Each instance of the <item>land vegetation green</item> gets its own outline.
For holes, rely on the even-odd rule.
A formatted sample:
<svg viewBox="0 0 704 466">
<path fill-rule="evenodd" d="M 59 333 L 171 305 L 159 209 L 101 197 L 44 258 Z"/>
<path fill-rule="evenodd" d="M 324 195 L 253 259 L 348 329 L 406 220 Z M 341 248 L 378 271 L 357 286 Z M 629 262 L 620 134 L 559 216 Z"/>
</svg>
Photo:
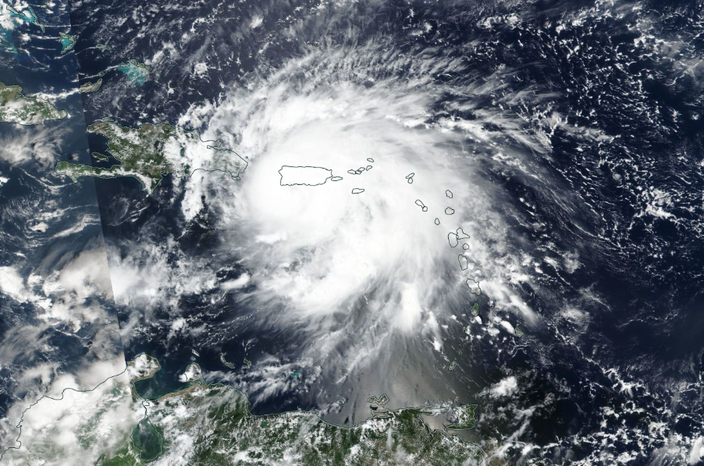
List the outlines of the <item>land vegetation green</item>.
<svg viewBox="0 0 704 466">
<path fill-rule="evenodd" d="M 25 95 L 22 88 L 16 85 L 6 85 L 0 81 L 0 122 L 14 123 L 24 125 L 39 125 L 48 120 L 54 120 L 66 118 L 68 115 L 66 111 L 57 109 L 54 105 L 47 101 L 39 98 Z"/>
<path fill-rule="evenodd" d="M 440 430 L 432 430 L 420 417 L 432 413 L 422 408 L 412 408 L 390 411 L 383 417 L 369 419 L 356 426 L 348 427 L 327 423 L 314 413 L 301 411 L 263 416 L 252 415 L 246 396 L 231 387 L 195 383 L 191 389 L 152 402 L 148 410 L 148 416 L 137 425 L 127 443 L 113 454 L 104 456 L 98 463 L 103 466 L 142 465 L 157 460 L 170 464 L 172 458 L 187 459 L 187 464 L 200 465 L 260 465 L 283 464 L 312 466 L 341 465 L 469 465 L 480 464 L 483 457 L 481 449 L 459 437 Z M 462 413 L 473 416 L 473 408 Z M 462 428 L 470 428 L 467 423 Z"/>
<path fill-rule="evenodd" d="M 75 181 L 88 176 L 103 178 L 131 177 L 139 180 L 147 194 L 153 193 L 165 175 L 190 176 L 195 170 L 222 171 L 237 179 L 247 166 L 246 162 L 234 152 L 221 148 L 217 142 L 202 141 L 195 133 L 185 131 L 168 124 L 157 124 L 145 123 L 135 128 L 122 126 L 112 121 L 99 121 L 88 126 L 88 132 L 104 136 L 107 140 L 107 153 L 119 162 L 108 167 L 95 166 L 65 161 L 59 162 L 56 167 L 56 172 L 70 177 Z M 94 152 L 93 158 L 103 161 L 110 160 L 106 154 Z"/>
</svg>

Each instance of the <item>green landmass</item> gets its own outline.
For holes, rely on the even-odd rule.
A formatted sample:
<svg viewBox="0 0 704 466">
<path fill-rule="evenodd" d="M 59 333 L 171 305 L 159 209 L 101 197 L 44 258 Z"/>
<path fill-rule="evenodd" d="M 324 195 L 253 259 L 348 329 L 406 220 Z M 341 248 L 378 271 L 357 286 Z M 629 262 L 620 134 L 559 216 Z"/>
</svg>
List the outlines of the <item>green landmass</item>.
<svg viewBox="0 0 704 466">
<path fill-rule="evenodd" d="M 132 432 L 131 441 L 133 447 L 138 454 L 134 461 L 138 459 L 145 462 L 149 462 L 154 460 L 160 456 L 163 451 L 163 430 L 156 427 L 145 417 Z"/>
<path fill-rule="evenodd" d="M 24 95 L 21 87 L 16 85 L 9 86 L 0 82 L 0 122 L 4 122 L 15 123 L 23 125 L 37 125 L 42 124 L 46 121 L 66 118 L 69 114 L 63 110 L 59 110 L 51 103 L 41 99 Z"/>
<path fill-rule="evenodd" d="M 449 430 L 465 430 L 474 428 L 476 424 L 475 412 L 477 405 L 464 405 L 456 408 L 451 412 L 449 418 L 453 423 L 446 428 Z"/>
<path fill-rule="evenodd" d="M 234 370 L 236 367 L 234 364 L 228 361 L 223 353 L 220 354 L 220 359 L 223 364 L 227 367 Z"/>
<path fill-rule="evenodd" d="M 515 335 L 520 338 L 521 337 L 524 335 L 524 332 L 520 327 L 516 326 L 515 329 Z"/>
<path fill-rule="evenodd" d="M 44 398 L 23 414 L 23 429 L 18 437 L 23 447 L 5 450 L 0 457 L 16 465 L 55 464 L 81 464 L 107 466 L 144 465 L 156 461 L 160 464 L 217 465 L 298 465 L 302 466 L 343 465 L 439 465 L 482 465 L 483 453 L 479 447 L 445 431 L 431 429 L 421 418 L 445 413 L 447 408 L 406 408 L 395 411 L 384 410 L 383 416 L 375 416 L 352 427 L 337 426 L 324 421 L 313 412 L 298 411 L 269 415 L 252 415 L 246 395 L 234 388 L 218 384 L 208 385 L 201 379 L 195 380 L 186 388 L 154 400 L 143 399 L 135 388 L 135 382 L 153 377 L 160 369 L 158 359 L 141 353 L 128 366 L 125 372 L 107 379 L 93 389 L 80 392 L 70 389 L 64 391 L 68 397 Z M 459 406 L 451 414 L 454 429 L 474 427 L 474 406 Z M 53 412 L 52 416 L 32 416 L 32 409 Z M 384 395 L 374 400 L 383 402 L 389 399 Z"/>
<path fill-rule="evenodd" d="M 87 131 L 107 137 L 108 143 L 108 153 L 120 162 L 109 167 L 98 167 L 70 162 L 59 162 L 55 168 L 58 173 L 71 177 L 74 181 L 91 176 L 103 178 L 131 177 L 139 180 L 147 194 L 152 194 L 161 181 L 164 175 L 189 176 L 198 170 L 221 171 L 229 174 L 233 179 L 237 179 L 248 164 L 234 152 L 224 149 L 216 144 L 203 141 L 194 133 L 184 131 L 168 124 L 143 124 L 136 128 L 124 127 L 109 121 L 100 121 L 89 126 Z M 107 156 L 95 152 L 94 157 Z"/>
<path fill-rule="evenodd" d="M 79 91 L 81 93 L 90 93 L 95 92 L 99 90 L 102 84 L 102 79 L 100 78 L 95 82 L 89 82 L 85 83 L 80 86 Z"/>
<path fill-rule="evenodd" d="M 106 455 L 99 461 L 98 465 L 141 465 L 158 458 L 167 465 L 171 458 L 185 459 L 188 465 L 268 465 L 277 464 L 315 466 L 322 465 L 468 465 L 481 464 L 482 450 L 458 437 L 430 429 L 419 415 L 430 413 L 421 409 L 411 408 L 388 413 L 388 416 L 368 420 L 355 427 L 347 428 L 326 423 L 313 413 L 297 412 L 263 416 L 251 415 L 245 396 L 230 387 L 202 385 L 181 395 L 167 397 L 154 403 L 149 409 L 148 419 L 142 420 L 132 433 L 130 441 L 111 455 Z"/>
<path fill-rule="evenodd" d="M 128 80 L 134 84 L 141 85 L 145 83 L 149 74 L 149 67 L 145 64 L 132 59 L 127 62 L 122 63 L 118 65 L 117 69 L 126 76 Z"/>
<path fill-rule="evenodd" d="M 74 48 L 77 41 L 77 35 L 71 35 L 61 32 L 58 40 L 62 46 L 61 54 L 64 54 Z"/>
</svg>

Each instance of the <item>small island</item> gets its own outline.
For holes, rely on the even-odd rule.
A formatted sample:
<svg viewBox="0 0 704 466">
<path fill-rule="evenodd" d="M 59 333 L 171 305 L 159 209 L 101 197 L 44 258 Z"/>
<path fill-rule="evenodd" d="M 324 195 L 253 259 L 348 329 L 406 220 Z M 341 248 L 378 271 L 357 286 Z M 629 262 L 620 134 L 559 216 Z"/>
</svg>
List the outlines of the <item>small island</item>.
<svg viewBox="0 0 704 466">
<path fill-rule="evenodd" d="M 466 283 L 469 288 L 471 293 L 478 296 L 481 295 L 481 289 L 479 283 L 479 282 L 472 278 L 467 278 Z"/>
<path fill-rule="evenodd" d="M 75 47 L 77 40 L 77 35 L 71 35 L 61 32 L 58 40 L 62 47 L 61 53 L 62 55 L 73 49 Z"/>
<path fill-rule="evenodd" d="M 473 429 L 476 424 L 475 412 L 478 405 L 462 405 L 452 410 L 448 417 L 453 423 L 446 428 L 449 430 L 464 430 Z"/>
<path fill-rule="evenodd" d="M 152 378 L 161 367 L 157 359 L 145 353 L 140 354 L 127 364 L 127 374 L 131 383 Z"/>
<path fill-rule="evenodd" d="M 82 93 L 90 93 L 95 92 L 99 90 L 102 84 L 102 78 L 99 78 L 97 81 L 93 82 L 87 82 L 83 84 L 79 87 L 79 92 Z"/>
<path fill-rule="evenodd" d="M 117 70 L 125 75 L 132 84 L 141 85 L 145 83 L 149 74 L 149 67 L 145 64 L 132 59 L 127 62 L 122 63 L 117 66 Z"/>
</svg>

